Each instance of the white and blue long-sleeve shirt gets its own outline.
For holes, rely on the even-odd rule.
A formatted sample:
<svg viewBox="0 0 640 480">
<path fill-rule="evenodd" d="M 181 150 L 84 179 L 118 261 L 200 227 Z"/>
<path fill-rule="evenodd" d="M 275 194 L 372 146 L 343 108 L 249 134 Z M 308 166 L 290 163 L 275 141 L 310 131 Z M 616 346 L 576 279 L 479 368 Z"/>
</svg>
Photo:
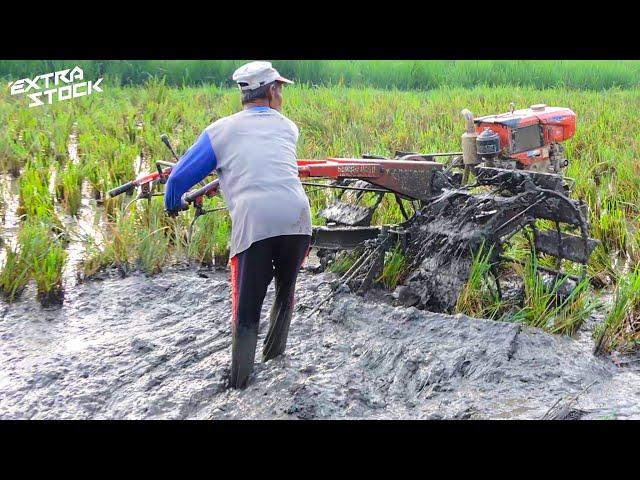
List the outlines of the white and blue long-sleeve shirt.
<svg viewBox="0 0 640 480">
<path fill-rule="evenodd" d="M 232 224 L 230 251 L 232 257 L 250 247 L 256 241 L 281 235 L 311 235 L 311 213 L 308 199 L 298 176 L 296 148 L 299 132 L 295 124 L 277 111 L 268 107 L 254 107 L 220 119 L 207 127 L 194 144 L 184 155 L 173 169 L 165 188 L 165 208 L 170 211 L 179 209 L 182 195 L 216 169 L 220 180 L 220 189 L 230 213 Z"/>
<path fill-rule="evenodd" d="M 164 198 L 165 204 L 166 211 L 175 211 L 180 209 L 182 195 L 210 174 L 217 168 L 217 159 L 210 140 L 205 130 L 195 142 L 180 159 L 176 166 L 172 168 L 172 171 L 167 181 Z"/>
</svg>

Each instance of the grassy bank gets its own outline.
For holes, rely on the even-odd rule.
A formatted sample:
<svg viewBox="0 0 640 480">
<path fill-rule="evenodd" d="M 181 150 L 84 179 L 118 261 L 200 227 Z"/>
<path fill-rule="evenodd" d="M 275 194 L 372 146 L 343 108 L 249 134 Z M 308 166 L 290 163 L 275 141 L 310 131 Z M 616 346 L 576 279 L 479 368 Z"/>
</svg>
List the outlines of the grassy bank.
<svg viewBox="0 0 640 480">
<path fill-rule="evenodd" d="M 236 90 L 213 87 L 168 88 L 163 82 L 151 81 L 143 87 L 105 88 L 103 93 L 29 110 L 21 99 L 4 94 L 0 98 L 0 168 L 5 175 L 20 174 L 20 196 L 25 220 L 44 218 L 53 225 L 59 225 L 56 216 L 76 214 L 81 183 L 85 179 L 105 202 L 102 221 L 86 262 L 87 274 L 105 265 L 117 265 L 124 271 L 137 267 L 154 274 L 170 263 L 189 259 L 210 264 L 216 255 L 224 259 L 230 219 L 223 210 L 197 220 L 189 243 L 185 242 L 193 212 L 171 219 L 163 214 L 161 197 L 133 204 L 126 215 L 124 209 L 132 197 L 104 198 L 107 190 L 130 180 L 140 171 L 149 171 L 155 159 L 171 160 L 158 136 L 167 132 L 179 153 L 184 152 L 207 124 L 241 108 Z M 612 287 L 620 283 L 636 299 L 639 291 L 621 282 L 640 263 L 640 234 L 638 228 L 640 209 L 640 124 L 636 118 L 640 108 L 640 89 L 611 89 L 604 91 L 578 91 L 567 88 L 540 89 L 515 87 L 440 88 L 428 91 L 388 91 L 369 88 L 317 87 L 297 86 L 286 90 L 284 113 L 300 126 L 299 158 L 360 155 L 366 153 L 392 155 L 395 150 L 428 152 L 459 150 L 463 124 L 459 111 L 467 107 L 477 115 L 504 112 L 512 101 L 520 108 L 535 103 L 570 107 L 577 113 L 578 125 L 575 137 L 565 143 L 570 164 L 567 174 L 576 180 L 575 193 L 589 204 L 592 235 L 602 242 L 593 256 L 588 271 L 593 288 Z M 373 221 L 393 222 L 402 218 L 393 199 L 383 202 Z M 14 292 L 23 284 L 18 253 L 10 258 L 16 266 L 15 283 L 4 279 L 12 275 L 3 271 L 3 282 Z M 70 164 L 66 149 L 71 133 L 77 140 L 79 164 Z M 315 217 L 328 200 L 324 192 L 310 193 Z M 389 266 L 389 284 L 395 284 L 402 260 L 395 258 L 396 266 Z M 537 284 L 530 284 L 531 299 L 539 299 L 547 293 L 536 293 Z M 219 207 L 219 199 L 208 199 L 206 208 Z M 608 342 L 609 348 L 624 342 Z M 55 260 L 62 258 L 56 249 Z"/>
</svg>

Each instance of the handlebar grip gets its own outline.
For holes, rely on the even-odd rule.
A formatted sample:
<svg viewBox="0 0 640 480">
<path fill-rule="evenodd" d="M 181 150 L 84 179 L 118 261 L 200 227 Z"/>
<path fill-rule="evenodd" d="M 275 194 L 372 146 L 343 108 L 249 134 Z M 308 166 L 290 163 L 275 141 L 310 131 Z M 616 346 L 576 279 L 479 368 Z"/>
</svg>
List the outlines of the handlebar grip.
<svg viewBox="0 0 640 480">
<path fill-rule="evenodd" d="M 110 197 L 114 197 L 119 195 L 123 193 L 132 191 L 136 186 L 134 182 L 132 181 L 125 184 L 115 188 L 109 191 L 108 194 Z"/>
<path fill-rule="evenodd" d="M 185 195 L 184 200 L 189 204 L 195 202 L 196 198 L 206 194 L 213 190 L 218 188 L 219 179 L 217 179 L 192 192 Z"/>
</svg>

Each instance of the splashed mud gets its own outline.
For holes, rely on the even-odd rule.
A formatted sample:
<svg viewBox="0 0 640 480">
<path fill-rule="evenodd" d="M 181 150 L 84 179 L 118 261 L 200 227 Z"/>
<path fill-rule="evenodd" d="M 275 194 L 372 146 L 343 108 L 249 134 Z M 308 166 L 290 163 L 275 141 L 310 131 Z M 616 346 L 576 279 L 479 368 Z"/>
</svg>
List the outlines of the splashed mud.
<svg viewBox="0 0 640 480">
<path fill-rule="evenodd" d="M 364 298 L 346 292 L 337 296 L 315 317 L 307 314 L 328 291 L 333 274 L 301 274 L 297 290 L 297 303 L 286 355 L 263 364 L 258 361 L 248 388 L 241 391 L 226 389 L 231 347 L 229 318 L 230 294 L 227 273 L 208 273 L 205 279 L 196 272 L 174 269 L 154 277 L 135 275 L 122 279 L 108 277 L 78 285 L 67 293 L 63 307 L 43 310 L 36 301 L 28 298 L 12 305 L 1 304 L 0 333 L 0 418 L 160 418 L 164 419 L 289 418 L 541 418 L 554 405 L 591 387 L 570 406 L 568 416 L 587 418 L 640 418 L 640 366 L 619 368 L 610 359 L 593 357 L 588 343 L 511 324 L 391 306 L 383 294 L 372 292 Z M 260 340 L 268 328 L 266 315 L 274 292 L 270 286 L 263 311 Z"/>
</svg>

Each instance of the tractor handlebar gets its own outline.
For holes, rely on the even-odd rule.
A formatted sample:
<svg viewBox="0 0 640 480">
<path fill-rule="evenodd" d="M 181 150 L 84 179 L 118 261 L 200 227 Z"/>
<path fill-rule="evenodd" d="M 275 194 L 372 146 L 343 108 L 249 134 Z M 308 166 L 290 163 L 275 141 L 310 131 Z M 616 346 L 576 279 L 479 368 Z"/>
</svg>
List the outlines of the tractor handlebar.
<svg viewBox="0 0 640 480">
<path fill-rule="evenodd" d="M 130 192 L 135 189 L 136 185 L 134 181 L 131 181 L 127 183 L 117 187 L 109 191 L 108 194 L 111 197 L 115 197 L 123 193 L 127 193 Z"/>
<path fill-rule="evenodd" d="M 183 197 L 185 202 L 188 204 L 191 204 L 195 202 L 200 198 L 206 195 L 210 196 L 214 195 L 217 191 L 219 187 L 219 179 L 215 179 L 207 184 L 192 192 L 188 193 Z"/>
<path fill-rule="evenodd" d="M 132 191 L 137 187 L 156 181 L 164 183 L 171 173 L 172 167 L 168 167 L 162 170 L 158 164 L 158 171 L 140 176 L 136 179 L 114 188 L 107 193 L 112 198 Z M 195 190 L 184 195 L 182 205 L 182 210 L 187 210 L 191 204 L 195 204 L 197 207 L 201 207 L 201 201 L 204 196 L 212 196 L 217 193 L 219 186 L 219 179 L 215 179 L 207 184 Z"/>
<path fill-rule="evenodd" d="M 163 171 L 158 161 L 157 166 L 158 171 L 149 174 L 145 174 L 123 185 L 116 187 L 108 192 L 109 197 L 114 197 L 124 193 L 133 191 L 136 187 L 158 181 L 164 183 L 169 176 L 172 170 L 171 166 L 167 167 Z M 161 162 L 164 164 L 169 164 L 169 162 Z"/>
</svg>

